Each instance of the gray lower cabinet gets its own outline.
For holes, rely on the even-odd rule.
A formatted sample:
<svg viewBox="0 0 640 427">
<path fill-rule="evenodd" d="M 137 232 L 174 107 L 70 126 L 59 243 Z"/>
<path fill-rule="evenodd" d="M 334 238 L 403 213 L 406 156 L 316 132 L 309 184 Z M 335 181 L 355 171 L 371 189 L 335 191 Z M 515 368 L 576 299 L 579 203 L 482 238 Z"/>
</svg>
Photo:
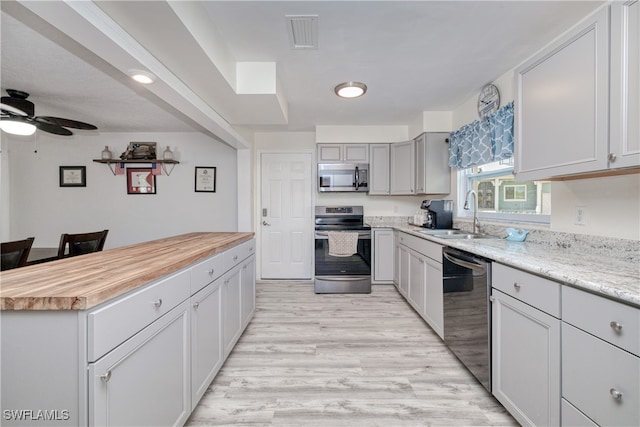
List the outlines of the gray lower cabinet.
<svg viewBox="0 0 640 427">
<path fill-rule="evenodd" d="M 560 426 L 560 332 L 560 284 L 498 263 L 493 263 L 491 307 L 492 313 L 492 393 L 522 426 Z"/>
<path fill-rule="evenodd" d="M 372 283 L 392 283 L 394 279 L 394 261 L 395 257 L 394 252 L 394 231 L 390 229 L 375 229 L 372 231 L 373 237 L 373 253 L 372 276 Z"/>
<path fill-rule="evenodd" d="M 255 313 L 256 304 L 255 299 L 255 287 L 256 283 L 255 270 L 255 255 L 252 255 L 242 263 L 241 272 L 241 308 L 242 330 L 246 327 Z"/>
<path fill-rule="evenodd" d="M 89 391 L 89 403 L 90 425 L 154 425 L 158 426 L 181 425 L 185 422 L 191 412 L 190 368 L 189 357 L 189 329 L 188 304 L 186 300 L 167 314 L 103 357 L 95 363 L 89 365 L 90 386 Z"/>
<path fill-rule="evenodd" d="M 222 338 L 220 325 L 222 324 L 222 280 L 218 279 L 208 285 L 203 289 L 191 297 L 191 385 L 192 407 L 193 409 L 196 405 L 223 364 Z"/>
<path fill-rule="evenodd" d="M 394 276 L 394 282 L 398 290 L 416 311 L 439 336 L 443 338 L 443 303 L 441 245 L 403 232 L 397 232 L 395 240 L 395 252 L 396 266 Z"/>
<path fill-rule="evenodd" d="M 562 292 L 562 408 L 562 425 L 640 426 L 640 309 L 614 301 L 573 288 L 564 285 Z"/>
<path fill-rule="evenodd" d="M 242 322 L 241 313 L 241 292 L 240 269 L 235 269 L 223 276 L 222 303 L 225 308 L 222 321 L 223 331 L 223 340 L 224 358 L 226 359 L 234 346 L 241 333 Z"/>
</svg>

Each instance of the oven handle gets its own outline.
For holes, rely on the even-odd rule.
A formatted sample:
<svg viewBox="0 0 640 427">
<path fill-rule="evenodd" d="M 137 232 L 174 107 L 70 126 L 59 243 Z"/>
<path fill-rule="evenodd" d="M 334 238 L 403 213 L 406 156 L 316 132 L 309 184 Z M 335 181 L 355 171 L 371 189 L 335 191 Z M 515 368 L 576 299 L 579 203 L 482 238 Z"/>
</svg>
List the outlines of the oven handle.
<svg viewBox="0 0 640 427">
<path fill-rule="evenodd" d="M 477 271 L 485 271 L 486 267 L 482 264 L 473 262 L 465 261 L 457 257 L 453 257 L 449 254 L 443 251 L 443 256 L 450 262 L 457 265 L 471 269 Z"/>
<path fill-rule="evenodd" d="M 356 281 L 361 281 L 363 280 L 363 276 L 315 276 L 315 278 L 320 279 L 324 281 L 331 282 L 335 282 Z"/>
<path fill-rule="evenodd" d="M 371 231 L 357 231 L 358 235 L 358 239 L 365 239 L 363 240 L 371 239 Z M 315 231 L 315 238 L 324 240 L 328 239 L 328 231 Z"/>
</svg>

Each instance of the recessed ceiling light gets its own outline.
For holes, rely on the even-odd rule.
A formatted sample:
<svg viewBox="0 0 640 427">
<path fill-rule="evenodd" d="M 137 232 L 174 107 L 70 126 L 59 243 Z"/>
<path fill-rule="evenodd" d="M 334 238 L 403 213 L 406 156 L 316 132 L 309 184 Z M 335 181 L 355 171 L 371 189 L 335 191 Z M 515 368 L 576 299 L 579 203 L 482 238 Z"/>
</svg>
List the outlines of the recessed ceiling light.
<svg viewBox="0 0 640 427">
<path fill-rule="evenodd" d="M 147 71 L 139 70 L 129 70 L 129 75 L 136 81 L 143 84 L 150 84 L 154 82 L 156 78 L 156 76 L 151 73 Z"/>
<path fill-rule="evenodd" d="M 367 86 L 363 83 L 350 81 L 337 85 L 334 90 L 337 95 L 344 98 L 353 98 L 361 96 L 365 94 L 367 90 Z"/>
<path fill-rule="evenodd" d="M 0 123 L 0 128 L 1 130 L 10 134 L 26 136 L 32 135 L 36 132 L 36 127 L 32 124 L 20 121 L 8 120 L 2 120 Z"/>
</svg>

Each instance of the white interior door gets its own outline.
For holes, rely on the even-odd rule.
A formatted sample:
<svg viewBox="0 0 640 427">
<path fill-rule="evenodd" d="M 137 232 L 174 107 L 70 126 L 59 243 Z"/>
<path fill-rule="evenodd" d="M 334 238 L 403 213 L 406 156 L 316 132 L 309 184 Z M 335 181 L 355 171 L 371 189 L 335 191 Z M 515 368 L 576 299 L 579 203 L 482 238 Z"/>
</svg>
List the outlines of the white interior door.
<svg viewBox="0 0 640 427">
<path fill-rule="evenodd" d="M 312 153 L 283 154 L 279 153 L 262 153 L 261 158 L 261 209 L 260 214 L 261 240 L 261 279 L 311 279 L 312 275 L 313 232 L 312 217 Z"/>
</svg>

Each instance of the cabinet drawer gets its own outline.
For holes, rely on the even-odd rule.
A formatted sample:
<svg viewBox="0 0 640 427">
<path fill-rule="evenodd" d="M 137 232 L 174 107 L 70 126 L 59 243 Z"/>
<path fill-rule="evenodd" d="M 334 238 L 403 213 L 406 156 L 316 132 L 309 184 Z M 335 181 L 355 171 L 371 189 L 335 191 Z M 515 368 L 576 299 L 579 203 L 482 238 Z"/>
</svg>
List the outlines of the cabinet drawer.
<svg viewBox="0 0 640 427">
<path fill-rule="evenodd" d="M 89 362 L 93 362 L 124 341 L 172 309 L 190 296 L 190 272 L 186 270 L 171 276 L 167 277 L 92 311 L 88 315 L 88 354 Z"/>
<path fill-rule="evenodd" d="M 405 233 L 399 233 L 399 239 L 400 243 L 442 264 L 442 245 L 430 241 L 422 238 Z"/>
<path fill-rule="evenodd" d="M 640 309 L 564 285 L 562 291 L 562 302 L 563 320 L 585 331 L 634 354 L 640 356 Z"/>
<path fill-rule="evenodd" d="M 492 269 L 492 286 L 509 295 L 558 318 L 560 317 L 560 291 L 561 287 L 560 283 L 549 280 L 529 273 L 494 262 Z"/>
<path fill-rule="evenodd" d="M 219 255 L 212 256 L 190 268 L 191 282 L 191 296 L 220 276 L 229 269 L 225 267 L 225 259 L 224 254 L 217 254 Z"/>
<path fill-rule="evenodd" d="M 227 270 L 232 268 L 238 264 L 242 261 L 255 253 L 255 239 L 251 239 L 225 251 L 223 255 L 225 255 L 227 259 Z"/>
<path fill-rule="evenodd" d="M 589 334 L 563 322 L 562 327 L 562 396 L 600 426 L 635 426 L 640 425 L 640 386 L 640 358 L 633 355 Z M 616 393 L 621 393 L 620 399 L 615 397 Z"/>
</svg>

